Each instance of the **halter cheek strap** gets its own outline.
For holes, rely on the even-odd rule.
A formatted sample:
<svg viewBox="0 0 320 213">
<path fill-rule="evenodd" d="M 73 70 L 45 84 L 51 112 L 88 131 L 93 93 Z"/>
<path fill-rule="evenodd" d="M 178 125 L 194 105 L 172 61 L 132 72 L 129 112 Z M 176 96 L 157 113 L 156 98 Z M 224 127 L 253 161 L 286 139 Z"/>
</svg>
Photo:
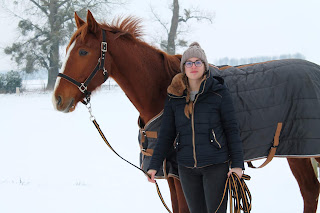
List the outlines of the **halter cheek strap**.
<svg viewBox="0 0 320 213">
<path fill-rule="evenodd" d="M 76 86 L 77 86 L 81 93 L 82 92 L 85 96 L 85 100 L 82 101 L 85 105 L 89 103 L 90 101 L 90 99 L 91 91 L 88 91 L 88 88 L 87 88 L 89 84 L 98 71 L 101 70 L 103 71 L 104 78 L 104 82 L 108 79 L 109 75 L 107 71 L 104 66 L 106 52 L 107 52 L 106 32 L 103 28 L 102 30 L 102 34 L 101 51 L 101 55 L 96 66 L 87 79 L 82 83 L 81 83 L 70 77 L 62 73 L 59 73 L 58 76 L 59 77 L 63 78 Z"/>
</svg>

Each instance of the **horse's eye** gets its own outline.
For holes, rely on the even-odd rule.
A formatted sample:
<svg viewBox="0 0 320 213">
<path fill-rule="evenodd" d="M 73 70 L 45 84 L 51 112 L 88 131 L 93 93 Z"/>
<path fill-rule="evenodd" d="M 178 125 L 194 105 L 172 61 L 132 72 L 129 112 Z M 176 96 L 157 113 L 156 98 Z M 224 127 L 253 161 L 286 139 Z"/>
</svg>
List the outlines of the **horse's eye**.
<svg viewBox="0 0 320 213">
<path fill-rule="evenodd" d="M 85 50 L 81 49 L 79 51 L 79 55 L 82 56 L 84 56 L 88 54 L 89 53 Z"/>
</svg>

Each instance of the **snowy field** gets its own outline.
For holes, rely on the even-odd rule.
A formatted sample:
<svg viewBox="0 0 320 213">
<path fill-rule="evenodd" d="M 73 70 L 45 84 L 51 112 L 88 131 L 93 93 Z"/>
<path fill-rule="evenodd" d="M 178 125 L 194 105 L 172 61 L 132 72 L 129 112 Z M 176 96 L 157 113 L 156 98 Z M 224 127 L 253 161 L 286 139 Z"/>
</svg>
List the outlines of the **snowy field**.
<svg viewBox="0 0 320 213">
<path fill-rule="evenodd" d="M 145 212 L 162 213 L 166 212 L 159 199 L 154 185 L 148 182 L 145 176 L 139 171 L 124 162 L 111 152 L 100 137 L 90 120 L 87 110 L 81 103 L 73 113 L 66 114 L 55 111 L 52 105 L 51 93 L 23 93 L 19 95 L 0 95 L 0 134 L 0 213 L 7 213 L 110 213 Z M 276 158 L 265 168 L 257 170 L 246 168 L 246 173 L 253 178 L 247 182 L 253 197 L 253 213 L 303 213 L 303 203 L 298 186 L 288 166 L 286 159 Z M 137 121 L 138 113 L 123 92 L 119 89 L 110 91 L 104 89 L 94 94 L 92 98 L 93 113 L 111 144 L 119 153 L 138 166 L 139 150 L 137 139 L 138 131 Z M 167 203 L 171 208 L 169 191 L 165 180 L 159 180 L 160 186 Z M 262 162 L 256 160 L 256 165 Z"/>
</svg>

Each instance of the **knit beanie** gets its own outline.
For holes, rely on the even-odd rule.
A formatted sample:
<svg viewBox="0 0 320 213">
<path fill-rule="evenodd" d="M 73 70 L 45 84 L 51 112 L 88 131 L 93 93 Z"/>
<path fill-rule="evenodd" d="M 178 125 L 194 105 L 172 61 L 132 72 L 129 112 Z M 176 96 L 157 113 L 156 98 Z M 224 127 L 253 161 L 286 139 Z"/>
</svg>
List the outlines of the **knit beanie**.
<svg viewBox="0 0 320 213">
<path fill-rule="evenodd" d="M 182 72 L 184 73 L 184 65 L 187 60 L 194 57 L 197 58 L 198 58 L 204 62 L 205 67 L 205 71 L 209 70 L 209 67 L 206 55 L 204 51 L 197 42 L 193 42 L 193 44 L 192 42 L 187 50 L 186 49 L 182 56 L 181 61 L 180 67 Z"/>
</svg>

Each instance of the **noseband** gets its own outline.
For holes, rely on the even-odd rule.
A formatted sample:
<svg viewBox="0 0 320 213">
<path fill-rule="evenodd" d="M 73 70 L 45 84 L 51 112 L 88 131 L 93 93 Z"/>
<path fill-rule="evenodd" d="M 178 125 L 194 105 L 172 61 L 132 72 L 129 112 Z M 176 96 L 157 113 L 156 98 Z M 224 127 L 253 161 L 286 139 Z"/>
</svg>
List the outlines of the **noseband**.
<svg viewBox="0 0 320 213">
<path fill-rule="evenodd" d="M 89 84 L 98 71 L 102 70 L 103 72 L 104 78 L 104 82 L 108 79 L 109 75 L 107 71 L 104 66 L 105 59 L 105 55 L 107 51 L 106 32 L 103 28 L 102 30 L 102 34 L 101 51 L 101 55 L 96 66 L 89 76 L 83 83 L 79 82 L 72 78 L 62 73 L 59 73 L 58 76 L 59 77 L 63 78 L 76 86 L 77 86 L 80 91 L 85 95 L 85 99 L 81 101 L 83 104 L 87 105 L 90 101 L 90 99 L 91 91 L 88 91 L 88 88 L 87 88 Z"/>
</svg>

